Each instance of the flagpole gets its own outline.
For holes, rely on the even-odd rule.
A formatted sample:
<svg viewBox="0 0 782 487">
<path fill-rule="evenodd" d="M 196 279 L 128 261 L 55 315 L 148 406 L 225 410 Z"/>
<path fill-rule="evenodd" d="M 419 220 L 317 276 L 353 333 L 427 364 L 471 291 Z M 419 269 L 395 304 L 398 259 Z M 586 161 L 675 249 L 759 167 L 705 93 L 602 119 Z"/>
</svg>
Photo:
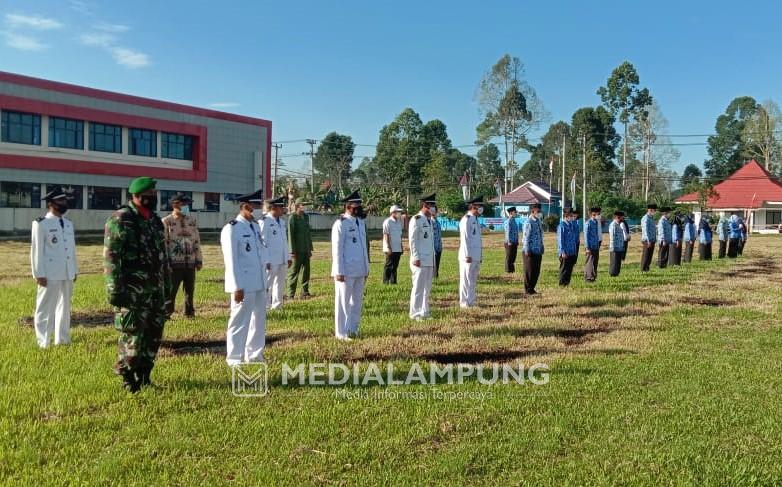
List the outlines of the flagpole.
<svg viewBox="0 0 782 487">
<path fill-rule="evenodd" d="M 563 133 L 562 149 L 561 158 L 562 170 L 562 174 L 561 181 L 562 179 L 561 190 L 561 199 L 560 203 L 561 209 L 561 220 L 564 220 L 564 212 L 566 191 L 565 188 L 565 166 L 566 144 L 566 137 Z"/>
</svg>

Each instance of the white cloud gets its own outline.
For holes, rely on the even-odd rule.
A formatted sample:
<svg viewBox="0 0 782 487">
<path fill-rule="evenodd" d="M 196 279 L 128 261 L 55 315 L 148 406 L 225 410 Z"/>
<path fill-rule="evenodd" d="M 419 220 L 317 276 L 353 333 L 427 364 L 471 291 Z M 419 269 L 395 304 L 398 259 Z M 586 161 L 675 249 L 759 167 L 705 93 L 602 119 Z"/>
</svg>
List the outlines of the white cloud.
<svg viewBox="0 0 782 487">
<path fill-rule="evenodd" d="M 116 37 L 110 34 L 104 33 L 86 33 L 79 36 L 79 40 L 81 44 L 88 46 L 107 48 L 111 47 L 116 41 Z"/>
<path fill-rule="evenodd" d="M 129 68 L 134 69 L 148 66 L 150 63 L 149 58 L 146 54 L 123 47 L 112 47 L 110 51 L 116 63 Z"/>
<path fill-rule="evenodd" d="M 29 28 L 39 30 L 50 30 L 59 29 L 63 27 L 62 23 L 54 19 L 35 15 L 11 14 L 5 14 L 5 24 L 12 28 Z"/>
<path fill-rule="evenodd" d="M 48 48 L 49 46 L 43 43 L 36 38 L 16 33 L 17 32 L 2 32 L 5 39 L 5 44 L 9 47 L 20 50 L 27 51 L 40 51 Z"/>
<path fill-rule="evenodd" d="M 209 107 L 219 109 L 235 108 L 240 106 L 240 104 L 236 102 L 215 102 L 208 105 Z"/>
<path fill-rule="evenodd" d="M 130 27 L 120 24 L 114 24 L 102 22 L 96 24 L 95 28 L 102 31 L 113 33 L 123 33 L 129 31 Z"/>
</svg>

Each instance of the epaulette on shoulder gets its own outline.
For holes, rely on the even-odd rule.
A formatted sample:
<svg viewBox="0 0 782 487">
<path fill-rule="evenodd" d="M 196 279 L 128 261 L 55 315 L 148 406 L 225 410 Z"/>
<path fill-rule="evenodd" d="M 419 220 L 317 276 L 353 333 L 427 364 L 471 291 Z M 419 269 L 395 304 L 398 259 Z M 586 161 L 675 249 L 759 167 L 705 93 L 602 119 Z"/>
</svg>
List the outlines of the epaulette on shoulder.
<svg viewBox="0 0 782 487">
<path fill-rule="evenodd" d="M 415 217 L 415 219 L 420 219 L 421 217 L 420 213 L 419 215 L 418 213 Z"/>
<path fill-rule="evenodd" d="M 340 215 L 340 221 L 345 220 L 346 216 L 345 218 L 345 215 Z"/>
<path fill-rule="evenodd" d="M 229 225 L 234 225 L 238 223 L 239 222 L 235 219 L 233 219 L 227 223 L 231 224 Z"/>
<path fill-rule="evenodd" d="M 46 218 L 43 216 L 41 216 L 35 219 L 36 222 L 40 222 L 44 220 Z"/>
</svg>

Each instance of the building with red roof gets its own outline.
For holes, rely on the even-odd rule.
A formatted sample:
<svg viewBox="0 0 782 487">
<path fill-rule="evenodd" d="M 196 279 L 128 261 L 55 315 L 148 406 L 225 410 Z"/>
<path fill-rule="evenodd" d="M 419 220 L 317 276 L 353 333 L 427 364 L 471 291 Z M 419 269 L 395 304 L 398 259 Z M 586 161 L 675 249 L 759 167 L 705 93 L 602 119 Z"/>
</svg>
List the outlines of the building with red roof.
<svg viewBox="0 0 782 487">
<path fill-rule="evenodd" d="M 500 210 L 504 215 L 504 208 L 515 207 L 521 216 L 529 213 L 529 207 L 533 204 L 541 204 L 543 214 L 559 214 L 561 211 L 561 193 L 555 190 L 545 183 L 538 181 L 527 181 L 502 196 L 502 199 L 496 197 L 490 200 L 490 203 L 501 206 Z"/>
<path fill-rule="evenodd" d="M 762 233 L 777 233 L 782 223 L 782 182 L 773 176 L 756 161 L 752 160 L 724 180 L 714 186 L 715 195 L 710 198 L 706 205 L 706 211 L 724 215 L 737 214 L 744 217 L 750 231 Z M 676 199 L 676 203 L 693 205 L 693 211 L 698 219 L 703 210 L 700 206 L 697 193 L 690 193 Z"/>
</svg>

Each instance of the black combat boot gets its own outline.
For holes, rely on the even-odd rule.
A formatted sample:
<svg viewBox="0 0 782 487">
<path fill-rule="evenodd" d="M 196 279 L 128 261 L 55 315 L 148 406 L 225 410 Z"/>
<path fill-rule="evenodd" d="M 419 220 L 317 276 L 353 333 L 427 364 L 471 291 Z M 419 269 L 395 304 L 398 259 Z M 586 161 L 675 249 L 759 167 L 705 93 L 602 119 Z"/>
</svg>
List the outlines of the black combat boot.
<svg viewBox="0 0 782 487">
<path fill-rule="evenodd" d="M 123 388 L 132 393 L 139 392 L 141 386 L 136 376 L 135 370 L 131 370 L 133 369 L 124 371 L 120 374 L 123 379 Z"/>
<path fill-rule="evenodd" d="M 152 368 L 150 367 L 141 367 L 136 369 L 136 373 L 135 374 L 140 387 L 153 386 L 152 382 L 150 377 Z"/>
</svg>

